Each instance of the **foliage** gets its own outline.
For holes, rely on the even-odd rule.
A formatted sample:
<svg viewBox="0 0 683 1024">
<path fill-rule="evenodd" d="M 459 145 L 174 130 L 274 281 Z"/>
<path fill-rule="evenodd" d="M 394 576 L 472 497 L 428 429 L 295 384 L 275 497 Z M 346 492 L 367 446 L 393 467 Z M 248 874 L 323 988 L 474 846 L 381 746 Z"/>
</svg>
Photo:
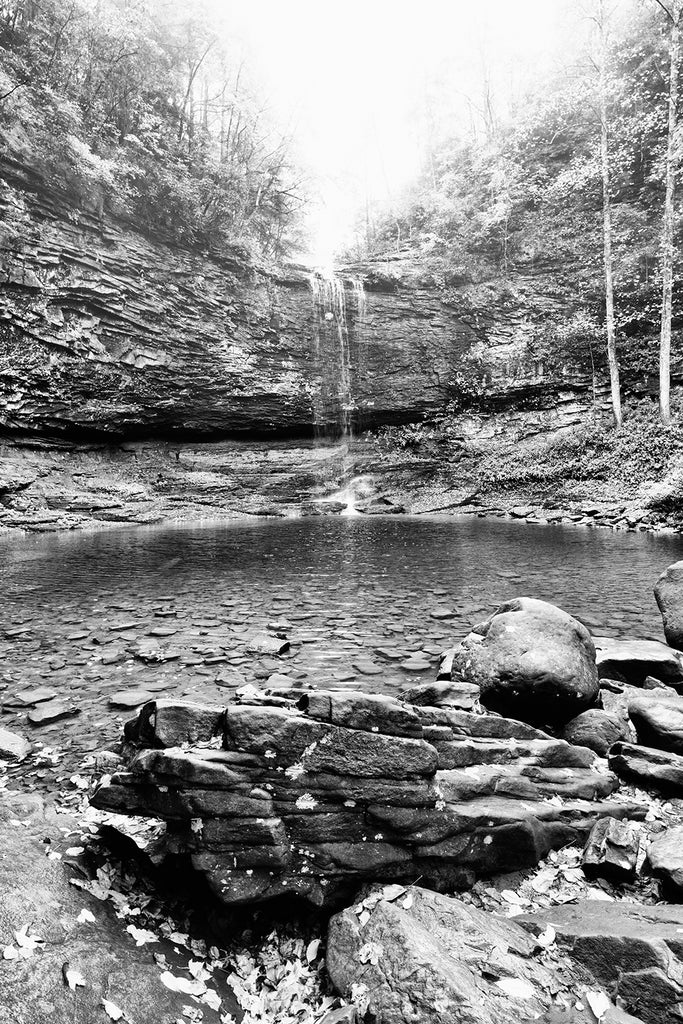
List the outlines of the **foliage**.
<svg viewBox="0 0 683 1024">
<path fill-rule="evenodd" d="M 597 8 L 588 3 L 572 13 L 583 34 L 577 53 L 556 64 L 553 71 L 527 75 L 526 92 L 506 118 L 486 116 L 480 123 L 467 126 L 457 115 L 458 96 L 439 93 L 430 153 L 421 176 L 388 213 L 377 213 L 365 240 L 367 252 L 374 255 L 391 250 L 407 253 L 438 280 L 447 300 L 467 303 L 473 288 L 463 288 L 464 275 L 476 286 L 503 281 L 528 292 L 522 302 L 534 329 L 527 337 L 528 356 L 543 365 L 546 375 L 558 377 L 566 365 L 599 383 L 608 381 L 605 347 L 599 88 L 595 35 L 589 17 Z M 656 372 L 655 339 L 658 333 L 661 304 L 660 248 L 667 125 L 668 54 L 666 20 L 655 1 L 612 5 L 608 57 L 606 102 L 609 140 L 617 346 L 625 388 L 644 383 Z M 674 333 L 683 321 L 683 289 L 674 292 Z M 680 245 L 675 253 L 678 277 L 682 269 Z M 680 238 L 683 217 L 677 214 L 676 231 Z"/>
<path fill-rule="evenodd" d="M 656 419 L 651 402 L 645 401 L 628 406 L 624 426 L 618 431 L 613 430 L 609 419 L 601 415 L 596 415 L 579 427 L 561 433 L 533 444 L 514 445 L 501 460 L 500 450 L 491 449 L 490 454 L 485 453 L 478 466 L 478 479 L 482 486 L 496 486 L 504 489 L 527 484 L 555 484 L 570 481 L 607 481 L 636 488 L 645 481 L 658 480 L 673 465 L 683 449 L 683 427 L 664 428 Z"/>
<path fill-rule="evenodd" d="M 534 437 L 495 437 L 491 440 L 469 440 L 463 435 L 460 411 L 456 403 L 433 421 L 381 428 L 373 438 L 381 452 L 401 451 L 405 457 L 416 460 L 437 458 L 452 470 L 457 465 L 459 478 L 475 489 L 511 490 L 538 487 L 555 488 L 571 482 L 592 482 L 637 489 L 645 482 L 664 481 L 649 503 L 656 508 L 679 504 L 683 498 L 683 466 L 679 465 L 683 444 L 683 426 L 679 426 L 683 412 L 680 403 L 673 408 L 677 421 L 670 429 L 660 425 L 652 401 L 645 399 L 627 404 L 624 425 L 616 432 L 608 414 L 597 411 L 579 426 Z"/>
<path fill-rule="evenodd" d="M 231 56 L 216 17 L 200 3 L 129 0 L 5 0 L 0 3 L 0 153 L 36 171 L 47 184 L 66 190 L 101 213 L 105 206 L 148 231 L 159 233 L 176 242 L 214 248 L 240 239 L 269 255 L 285 249 L 301 203 L 290 159 L 288 140 L 275 134 L 249 81 L 243 62 Z"/>
</svg>

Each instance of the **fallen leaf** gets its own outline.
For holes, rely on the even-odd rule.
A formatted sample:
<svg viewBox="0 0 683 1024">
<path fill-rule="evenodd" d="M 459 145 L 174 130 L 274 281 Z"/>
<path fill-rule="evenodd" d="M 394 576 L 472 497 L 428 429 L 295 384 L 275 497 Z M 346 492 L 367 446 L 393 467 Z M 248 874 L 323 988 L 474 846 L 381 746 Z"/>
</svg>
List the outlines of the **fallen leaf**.
<svg viewBox="0 0 683 1024">
<path fill-rule="evenodd" d="M 154 943 L 159 941 L 156 935 L 152 932 L 148 930 L 138 928 L 132 924 L 127 926 L 126 930 L 135 940 L 136 946 L 140 947 L 148 943 Z"/>
<path fill-rule="evenodd" d="M 188 965 L 188 970 L 192 977 L 199 981 L 207 981 L 212 977 L 211 972 L 206 969 L 202 961 L 189 960 Z"/>
<path fill-rule="evenodd" d="M 67 962 L 65 962 L 62 967 L 62 971 L 65 983 L 73 992 L 79 987 L 86 987 L 86 981 L 82 974 L 78 970 L 71 968 Z"/>
<path fill-rule="evenodd" d="M 494 983 L 506 993 L 506 994 L 515 998 L 526 999 L 532 998 L 535 994 L 533 986 L 523 979 L 506 977 L 508 978 L 502 978 Z"/>
<path fill-rule="evenodd" d="M 406 888 L 398 884 L 391 884 L 383 888 L 381 892 L 381 899 L 388 902 L 392 902 L 407 892 Z"/>
<path fill-rule="evenodd" d="M 113 1021 L 120 1021 L 124 1016 L 123 1011 L 114 1003 L 106 999 L 102 999 L 101 1004 L 104 1010 Z"/>
<path fill-rule="evenodd" d="M 556 932 L 552 925 L 548 924 L 544 931 L 539 935 L 537 937 L 537 941 L 543 948 L 547 948 L 555 942 L 556 936 Z"/>
<path fill-rule="evenodd" d="M 313 962 L 317 957 L 320 944 L 320 939 L 315 939 L 308 943 L 306 950 L 306 959 L 309 964 Z"/>
<path fill-rule="evenodd" d="M 201 1000 L 209 1006 L 212 1010 L 218 1011 L 222 1001 L 221 998 L 215 990 L 207 989 L 207 991 L 200 996 Z"/>
<path fill-rule="evenodd" d="M 197 996 L 201 996 L 206 990 L 206 986 L 203 981 L 185 979 L 175 976 L 168 971 L 163 971 L 159 978 L 165 986 L 172 991 Z"/>
<path fill-rule="evenodd" d="M 593 1013 L 600 1022 L 612 1005 L 608 997 L 601 991 L 596 990 L 594 991 L 586 991 L 585 997 Z"/>
<path fill-rule="evenodd" d="M 373 965 L 377 965 L 384 952 L 384 950 L 382 946 L 376 943 L 365 943 L 358 953 L 358 958 L 361 964 L 369 963 Z"/>
<path fill-rule="evenodd" d="M 30 925 L 25 925 L 19 930 L 14 932 L 15 939 L 22 952 L 22 956 L 31 955 L 43 941 L 41 938 L 34 934 L 29 935 L 28 930 Z"/>
</svg>

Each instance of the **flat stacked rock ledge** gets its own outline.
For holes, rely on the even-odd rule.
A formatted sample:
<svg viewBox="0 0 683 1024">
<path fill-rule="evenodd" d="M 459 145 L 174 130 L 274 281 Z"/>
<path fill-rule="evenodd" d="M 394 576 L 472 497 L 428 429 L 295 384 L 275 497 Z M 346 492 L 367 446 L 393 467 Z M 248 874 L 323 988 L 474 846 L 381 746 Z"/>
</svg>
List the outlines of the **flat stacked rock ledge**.
<svg viewBox="0 0 683 1024">
<path fill-rule="evenodd" d="M 554 739 L 527 724 L 490 714 L 477 714 L 451 707 L 415 706 L 391 697 L 354 692 L 311 689 L 250 693 L 221 708 L 168 700 L 150 701 L 126 727 L 127 769 L 102 780 L 91 801 L 98 808 L 165 819 L 167 853 L 189 856 L 221 901 L 229 905 L 261 901 L 291 893 L 318 905 L 337 903 L 366 882 L 420 880 L 422 885 L 442 890 L 469 887 L 477 877 L 534 865 L 553 848 L 584 841 L 597 819 L 645 816 L 645 806 L 611 798 L 619 781 L 591 750 Z"/>
</svg>

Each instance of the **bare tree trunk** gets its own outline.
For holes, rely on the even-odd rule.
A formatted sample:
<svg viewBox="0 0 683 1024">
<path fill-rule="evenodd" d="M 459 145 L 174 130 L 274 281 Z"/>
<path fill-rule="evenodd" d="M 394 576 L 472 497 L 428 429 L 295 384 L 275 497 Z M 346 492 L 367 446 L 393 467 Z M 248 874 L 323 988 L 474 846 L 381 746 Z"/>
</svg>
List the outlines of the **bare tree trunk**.
<svg viewBox="0 0 683 1024">
<path fill-rule="evenodd" d="M 605 290 L 605 318 L 612 407 L 615 424 L 619 428 L 622 424 L 622 416 L 619 365 L 617 359 L 614 305 L 611 205 L 610 188 L 609 147 L 607 109 L 607 54 L 604 0 L 598 0 L 598 23 L 600 42 L 600 83 L 601 161 L 603 200 L 603 239 Z"/>
<path fill-rule="evenodd" d="M 670 364 L 671 352 L 674 234 L 674 210 L 675 178 L 678 162 L 676 148 L 678 93 L 678 81 L 681 45 L 681 0 L 674 0 L 670 12 L 670 64 L 668 118 L 668 133 L 665 176 L 666 189 L 663 224 L 662 247 L 662 300 L 660 346 L 659 389 L 660 418 L 663 424 L 668 427 L 671 423 L 670 402 Z"/>
</svg>

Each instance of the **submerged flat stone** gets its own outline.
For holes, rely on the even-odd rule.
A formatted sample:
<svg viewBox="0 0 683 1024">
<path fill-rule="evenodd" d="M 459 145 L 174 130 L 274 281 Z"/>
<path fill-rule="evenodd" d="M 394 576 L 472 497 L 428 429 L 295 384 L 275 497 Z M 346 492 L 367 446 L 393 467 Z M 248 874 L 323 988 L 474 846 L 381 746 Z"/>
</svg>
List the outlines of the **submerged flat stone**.
<svg viewBox="0 0 683 1024">
<path fill-rule="evenodd" d="M 149 690 L 136 688 L 138 689 L 123 690 L 119 691 L 109 696 L 109 705 L 116 708 L 134 708 L 154 699 L 154 693 Z"/>
<path fill-rule="evenodd" d="M 66 718 L 78 716 L 81 712 L 79 708 L 62 700 L 53 700 L 41 704 L 29 711 L 27 716 L 30 723 L 35 726 L 39 726 L 49 724 Z"/>
<path fill-rule="evenodd" d="M 19 691 L 11 698 L 4 702 L 10 707 L 15 706 L 20 707 L 34 705 L 57 698 L 57 693 L 54 689 L 47 687 L 34 687 Z"/>
</svg>

